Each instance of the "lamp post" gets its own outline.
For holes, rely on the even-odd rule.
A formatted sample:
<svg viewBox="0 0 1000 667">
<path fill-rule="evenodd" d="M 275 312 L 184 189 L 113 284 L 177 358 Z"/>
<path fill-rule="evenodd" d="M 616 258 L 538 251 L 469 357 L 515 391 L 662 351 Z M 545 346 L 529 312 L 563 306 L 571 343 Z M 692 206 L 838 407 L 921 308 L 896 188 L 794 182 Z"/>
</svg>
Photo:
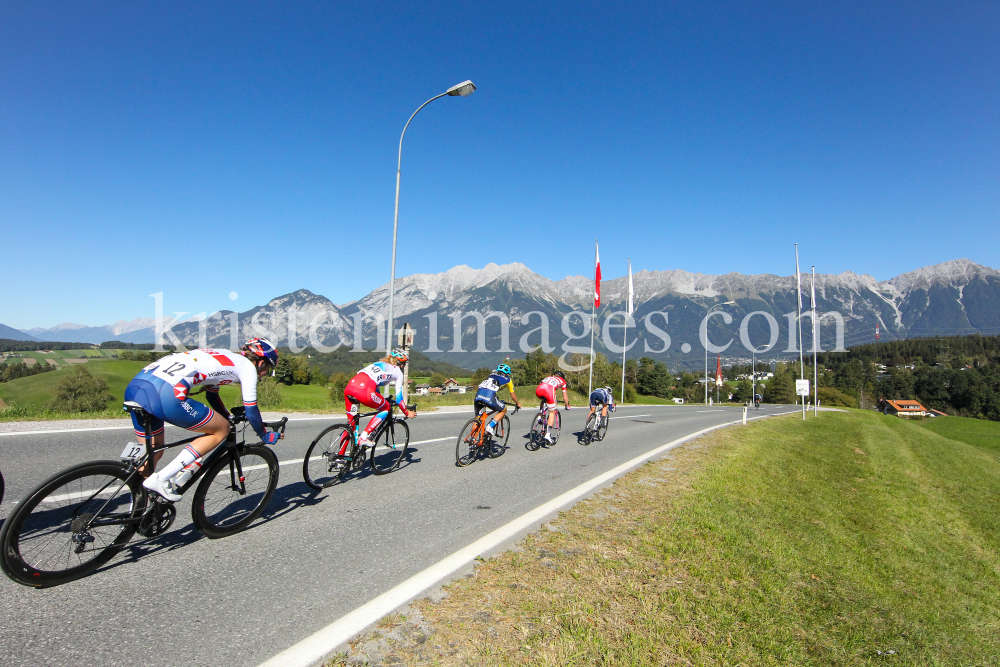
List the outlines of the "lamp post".
<svg viewBox="0 0 1000 667">
<path fill-rule="evenodd" d="M 704 402 L 707 407 L 709 401 L 708 396 L 708 321 L 717 308 L 721 306 L 735 304 L 735 301 L 728 301 L 712 307 L 706 315 L 706 320 L 705 339 L 703 342 L 705 350 L 705 372 L 704 376 L 705 386 L 705 397 Z"/>
<path fill-rule="evenodd" d="M 392 248 L 392 262 L 389 289 L 389 306 L 386 335 L 386 341 L 387 349 L 391 347 L 391 337 L 393 333 L 394 281 L 397 239 L 401 158 L 402 142 L 409 124 L 420 110 L 433 101 L 445 96 L 458 96 L 465 97 L 475 92 L 476 87 L 470 79 L 449 88 L 446 92 L 431 98 L 421 105 L 411 116 L 404 127 L 400 137 L 397 173 Z"/>
</svg>

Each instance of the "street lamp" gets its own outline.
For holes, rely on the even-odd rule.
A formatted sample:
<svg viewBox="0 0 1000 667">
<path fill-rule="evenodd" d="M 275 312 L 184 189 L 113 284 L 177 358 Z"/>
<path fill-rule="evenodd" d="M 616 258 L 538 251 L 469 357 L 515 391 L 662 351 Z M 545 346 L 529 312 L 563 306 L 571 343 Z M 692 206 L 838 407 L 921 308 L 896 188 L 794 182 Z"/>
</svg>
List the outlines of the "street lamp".
<svg viewBox="0 0 1000 667">
<path fill-rule="evenodd" d="M 392 250 L 392 261 L 389 291 L 389 308 L 386 335 L 386 344 L 387 350 L 392 348 L 391 342 L 393 333 L 394 280 L 396 257 L 400 178 L 402 142 L 409 124 L 420 110 L 433 101 L 445 96 L 457 96 L 466 97 L 475 92 L 476 87 L 470 79 L 453 86 L 443 93 L 431 98 L 421 105 L 411 116 L 404 127 L 400 140 L 396 187 Z"/>
<path fill-rule="evenodd" d="M 705 320 L 706 327 L 705 332 L 705 341 L 703 341 L 705 352 L 705 372 L 704 376 L 705 388 L 705 397 L 704 402 L 707 407 L 708 403 L 708 333 L 708 321 L 717 308 L 721 306 L 735 304 L 735 301 L 728 301 L 712 307 L 706 315 Z"/>
</svg>

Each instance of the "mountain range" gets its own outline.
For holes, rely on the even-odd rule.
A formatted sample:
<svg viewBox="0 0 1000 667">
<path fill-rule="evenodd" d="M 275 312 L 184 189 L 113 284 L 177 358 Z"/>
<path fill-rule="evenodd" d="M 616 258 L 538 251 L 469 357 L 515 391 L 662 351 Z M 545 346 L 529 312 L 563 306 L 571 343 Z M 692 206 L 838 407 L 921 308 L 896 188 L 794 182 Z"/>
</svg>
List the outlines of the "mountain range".
<svg viewBox="0 0 1000 667">
<path fill-rule="evenodd" d="M 521 336 L 540 325 L 540 315 L 532 315 L 527 325 L 518 321 L 524 313 L 539 312 L 550 322 L 550 343 L 560 355 L 568 338 L 561 325 L 564 316 L 572 311 L 591 313 L 593 280 L 577 275 L 554 281 L 534 273 L 521 263 L 501 265 L 490 264 L 480 270 L 461 265 L 439 274 L 419 274 L 397 279 L 394 306 L 396 327 L 407 321 L 416 329 L 415 346 L 430 356 L 468 367 L 490 364 L 507 356 L 521 356 Z M 727 325 L 719 315 L 710 319 L 710 340 L 721 346 L 732 337 L 734 342 L 723 354 L 731 359 L 750 355 L 740 342 L 740 325 L 749 313 L 759 313 L 746 320 L 746 331 L 753 345 L 764 348 L 772 337 L 765 312 L 778 324 L 777 340 L 764 357 L 789 355 L 789 314 L 796 311 L 796 276 L 691 273 L 683 270 L 643 271 L 634 274 L 636 328 L 629 328 L 629 340 L 639 339 L 629 356 L 653 356 L 677 365 L 696 367 L 703 363 L 704 349 L 699 342 L 699 326 L 710 309 L 723 310 L 734 318 Z M 876 340 L 876 326 L 882 340 L 922 336 L 1000 333 L 1000 271 L 961 259 L 913 271 L 885 281 L 851 272 L 816 275 L 816 306 L 820 313 L 835 311 L 843 318 L 846 347 Z M 357 301 L 339 305 L 304 288 L 238 314 L 238 333 L 231 337 L 232 311 L 219 311 L 201 323 L 191 321 L 173 326 L 173 334 L 185 345 L 197 345 L 202 337 L 207 344 L 225 348 L 252 335 L 261 325 L 281 344 L 371 347 L 385 339 L 375 325 L 387 316 L 388 282 Z M 154 342 L 154 322 L 149 318 L 100 327 L 69 325 L 23 332 L 44 340 Z M 624 310 L 627 293 L 627 276 L 602 281 L 601 325 L 609 312 Z M 454 315 L 475 311 L 486 317 L 485 335 L 480 342 L 475 317 L 466 317 L 460 324 L 461 352 L 454 350 Z M 819 339 L 826 350 L 836 347 L 836 337 L 832 317 L 825 318 Z M 509 348 L 504 348 L 499 313 L 510 319 Z M 809 309 L 810 275 L 802 275 L 803 309 Z M 808 350 L 811 345 L 809 319 L 803 320 L 803 338 Z M 583 330 L 580 316 L 570 318 L 570 334 Z M 599 328 L 595 348 L 608 352 Z M 431 345 L 433 319 L 437 319 L 436 345 Z M 537 331 L 526 342 L 537 346 L 541 336 Z M 621 342 L 621 329 L 611 330 L 612 339 Z M 568 344 L 588 347 L 589 337 Z M 668 335 L 672 345 L 663 352 L 664 335 Z"/>
</svg>

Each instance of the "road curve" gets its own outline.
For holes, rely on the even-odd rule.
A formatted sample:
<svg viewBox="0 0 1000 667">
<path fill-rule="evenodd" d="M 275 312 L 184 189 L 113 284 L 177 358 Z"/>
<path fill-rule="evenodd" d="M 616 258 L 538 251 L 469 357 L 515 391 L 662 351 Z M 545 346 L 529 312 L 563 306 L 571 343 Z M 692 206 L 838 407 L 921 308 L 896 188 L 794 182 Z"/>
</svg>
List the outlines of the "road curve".
<svg viewBox="0 0 1000 667">
<path fill-rule="evenodd" d="M 278 488 L 264 516 L 244 532 L 221 540 L 206 540 L 190 523 L 190 499 L 179 502 L 178 519 L 168 533 L 150 540 L 135 540 L 110 563 L 86 578 L 55 588 L 34 590 L 0 577 L 0 663 L 6 666 L 98 664 L 155 667 L 181 664 L 229 667 L 260 664 L 450 555 L 554 498 L 661 445 L 703 429 L 739 419 L 742 408 L 691 406 L 632 406 L 619 409 L 604 441 L 581 447 L 571 432 L 581 430 L 586 410 L 562 412 L 566 424 L 558 446 L 527 452 L 521 437 L 530 428 L 531 410 L 514 417 L 510 449 L 499 459 L 478 461 L 464 469 L 454 467 L 454 438 L 471 413 L 427 414 L 411 422 L 411 456 L 401 469 L 380 478 L 366 473 L 317 494 L 301 481 L 301 456 L 316 433 L 334 420 L 291 421 L 284 440 L 274 447 L 282 464 Z M 35 485 L 62 468 L 86 460 L 116 458 L 129 432 L 111 430 L 70 433 L 13 435 L 0 438 L 0 467 L 8 483 L 0 518 Z M 750 416 L 789 412 L 788 406 L 766 406 Z"/>
</svg>

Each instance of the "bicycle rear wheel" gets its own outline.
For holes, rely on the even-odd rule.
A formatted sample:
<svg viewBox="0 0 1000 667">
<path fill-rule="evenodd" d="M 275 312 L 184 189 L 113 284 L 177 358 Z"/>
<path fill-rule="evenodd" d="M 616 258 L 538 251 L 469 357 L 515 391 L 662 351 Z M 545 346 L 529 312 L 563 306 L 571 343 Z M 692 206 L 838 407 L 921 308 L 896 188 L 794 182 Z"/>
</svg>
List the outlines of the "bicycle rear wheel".
<svg viewBox="0 0 1000 667">
<path fill-rule="evenodd" d="M 84 576 L 107 562 L 120 551 L 136 531 L 138 519 L 148 500 L 137 474 L 128 472 L 123 464 L 113 461 L 98 461 L 79 465 L 57 474 L 34 489 L 4 522 L 0 535 L 0 567 L 7 576 L 18 583 L 36 587 L 58 585 Z"/>
<path fill-rule="evenodd" d="M 535 418 L 530 432 L 528 441 L 524 445 L 530 451 L 537 451 L 544 441 L 544 436 L 546 420 L 545 413 L 541 411 Z"/>
<path fill-rule="evenodd" d="M 207 537 L 214 539 L 228 536 L 243 530 L 263 512 L 271 498 L 277 485 L 279 470 L 277 458 L 273 451 L 264 446 L 246 446 L 238 453 L 242 474 L 241 478 L 231 451 L 227 452 L 211 465 L 198 486 L 193 500 L 192 517 L 195 526 Z"/>
<path fill-rule="evenodd" d="M 343 444 L 343 438 L 350 438 L 350 433 L 347 426 L 343 424 L 337 424 L 324 429 L 314 440 L 307 449 L 303 463 L 303 473 L 304 481 L 312 488 L 318 490 L 331 486 L 343 478 L 350 467 L 347 463 L 340 469 L 335 469 L 334 465 Z"/>
<path fill-rule="evenodd" d="M 480 419 L 477 417 L 468 421 L 464 426 L 460 434 L 456 443 L 456 465 L 460 467 L 465 467 L 474 461 L 480 454 L 482 438 L 482 433 L 478 426 Z"/>
<path fill-rule="evenodd" d="M 498 458 L 505 453 L 510 434 L 510 420 L 508 415 L 504 415 L 503 419 L 498 423 L 495 434 L 490 441 L 489 446 L 488 454 L 490 458 Z"/>
<path fill-rule="evenodd" d="M 589 416 L 586 422 L 585 429 L 581 441 L 583 445 L 588 446 L 596 438 L 596 433 L 594 428 L 597 417 L 597 412 Z"/>
<path fill-rule="evenodd" d="M 602 441 L 606 435 L 610 418 L 607 416 L 602 416 L 600 425 L 597 432 L 597 440 Z"/>
<path fill-rule="evenodd" d="M 400 464 L 406 455 L 408 447 L 409 435 L 408 425 L 401 418 L 394 418 L 392 422 L 385 425 L 376 438 L 374 444 L 371 448 L 370 460 L 373 470 L 376 475 L 386 474 L 396 469 Z"/>
</svg>

